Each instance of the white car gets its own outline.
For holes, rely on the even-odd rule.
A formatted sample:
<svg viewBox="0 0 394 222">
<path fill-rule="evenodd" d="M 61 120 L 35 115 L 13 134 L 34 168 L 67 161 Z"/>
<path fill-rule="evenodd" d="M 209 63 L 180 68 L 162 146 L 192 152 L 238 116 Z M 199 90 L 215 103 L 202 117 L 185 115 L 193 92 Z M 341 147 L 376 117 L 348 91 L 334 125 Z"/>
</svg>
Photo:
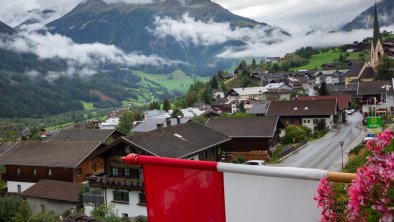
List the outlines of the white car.
<svg viewBox="0 0 394 222">
<path fill-rule="evenodd" d="M 250 160 L 245 162 L 242 164 L 247 165 L 252 165 L 261 166 L 265 166 L 265 164 L 266 164 L 264 160 Z"/>
</svg>

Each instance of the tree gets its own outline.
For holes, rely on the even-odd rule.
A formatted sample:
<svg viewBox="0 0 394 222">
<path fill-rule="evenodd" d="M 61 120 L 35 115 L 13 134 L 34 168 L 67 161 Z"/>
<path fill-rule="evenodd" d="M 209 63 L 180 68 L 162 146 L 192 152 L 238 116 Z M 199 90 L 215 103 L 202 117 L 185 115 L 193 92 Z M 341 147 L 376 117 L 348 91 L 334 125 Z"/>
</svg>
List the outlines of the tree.
<svg viewBox="0 0 394 222">
<path fill-rule="evenodd" d="M 210 83 L 210 88 L 213 90 L 217 90 L 219 88 L 219 84 L 216 76 L 212 76 Z"/>
<path fill-rule="evenodd" d="M 149 108 L 152 110 L 157 109 L 155 110 L 160 110 L 160 105 L 157 101 L 153 101 L 152 103 L 151 101 Z"/>
<path fill-rule="evenodd" d="M 19 216 L 18 214 L 18 219 L 25 218 L 26 208 L 27 203 L 22 197 L 18 196 L 6 196 L 1 198 L 0 199 L 0 222 L 7 222 L 12 221 L 12 218 L 16 216 L 19 211 L 21 211 Z"/>
<path fill-rule="evenodd" d="M 244 75 L 246 76 L 242 76 L 241 79 L 241 83 L 242 87 L 249 87 L 252 83 L 252 79 L 248 76 Z"/>
<path fill-rule="evenodd" d="M 171 109 L 171 104 L 169 100 L 168 99 L 164 99 L 163 104 L 163 110 L 167 111 Z"/>
<path fill-rule="evenodd" d="M 33 216 L 31 216 L 27 222 L 57 222 L 56 216 L 51 212 L 44 211 L 37 215 Z"/>
<path fill-rule="evenodd" d="M 319 89 L 318 90 L 319 95 L 321 96 L 325 96 L 329 95 L 326 83 L 324 80 L 321 84 Z"/>
<path fill-rule="evenodd" d="M 204 103 L 209 104 L 211 104 L 213 100 L 214 99 L 210 90 L 209 89 L 205 89 L 203 92 L 202 98 Z"/>
<path fill-rule="evenodd" d="M 252 63 L 252 67 L 254 68 L 258 67 L 257 66 L 255 58 L 253 58 Z"/>
<path fill-rule="evenodd" d="M 386 56 L 384 56 L 379 60 L 379 64 L 377 67 L 377 79 L 382 80 L 391 80 L 391 78 L 394 78 L 394 61 Z"/>
<path fill-rule="evenodd" d="M 173 118 L 178 118 L 176 117 L 181 116 L 182 118 L 183 114 L 180 110 L 181 109 L 175 108 L 173 111 L 172 115 L 170 116 Z"/>
<path fill-rule="evenodd" d="M 124 112 L 126 113 L 123 113 L 119 120 L 119 126 L 118 124 L 117 130 L 118 130 L 123 133 L 127 135 L 129 135 L 131 131 L 133 124 L 134 120 L 134 116 L 132 112 L 128 111 Z"/>
<path fill-rule="evenodd" d="M 246 70 L 247 69 L 247 65 L 246 61 L 242 60 L 241 63 L 240 63 L 238 68 L 241 70 Z"/>
</svg>

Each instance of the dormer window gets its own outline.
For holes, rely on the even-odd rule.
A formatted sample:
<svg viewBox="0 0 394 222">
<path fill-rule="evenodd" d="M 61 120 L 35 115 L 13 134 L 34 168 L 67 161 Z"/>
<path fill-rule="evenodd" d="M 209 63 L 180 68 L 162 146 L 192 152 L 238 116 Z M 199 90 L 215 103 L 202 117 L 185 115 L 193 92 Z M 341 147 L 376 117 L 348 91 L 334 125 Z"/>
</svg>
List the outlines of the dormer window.
<svg viewBox="0 0 394 222">
<path fill-rule="evenodd" d="M 51 176 L 52 174 L 52 170 L 50 169 L 48 169 L 48 176 Z"/>
<path fill-rule="evenodd" d="M 33 175 L 36 175 L 37 173 L 37 169 L 35 167 L 33 170 Z"/>
</svg>

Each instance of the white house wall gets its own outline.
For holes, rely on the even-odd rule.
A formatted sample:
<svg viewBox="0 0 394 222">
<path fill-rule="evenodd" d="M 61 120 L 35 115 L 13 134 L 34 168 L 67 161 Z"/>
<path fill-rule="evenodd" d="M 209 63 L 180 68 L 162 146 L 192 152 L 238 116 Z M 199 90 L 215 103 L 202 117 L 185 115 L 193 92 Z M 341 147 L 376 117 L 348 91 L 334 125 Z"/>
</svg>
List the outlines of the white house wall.
<svg viewBox="0 0 394 222">
<path fill-rule="evenodd" d="M 18 193 L 18 185 L 21 185 L 21 192 L 25 191 L 26 190 L 35 184 L 35 183 L 22 182 L 14 181 L 7 181 L 7 191 L 10 193 Z"/>
<path fill-rule="evenodd" d="M 121 218 L 123 214 L 128 214 L 128 217 L 135 217 L 140 215 L 147 216 L 147 210 L 145 206 L 142 206 L 138 205 L 139 201 L 139 193 L 141 192 L 129 192 L 129 203 L 119 203 L 113 202 L 114 198 L 113 194 L 114 190 L 115 189 L 106 189 L 106 193 L 107 201 L 108 204 L 113 204 L 116 210 L 117 215 Z"/>
</svg>

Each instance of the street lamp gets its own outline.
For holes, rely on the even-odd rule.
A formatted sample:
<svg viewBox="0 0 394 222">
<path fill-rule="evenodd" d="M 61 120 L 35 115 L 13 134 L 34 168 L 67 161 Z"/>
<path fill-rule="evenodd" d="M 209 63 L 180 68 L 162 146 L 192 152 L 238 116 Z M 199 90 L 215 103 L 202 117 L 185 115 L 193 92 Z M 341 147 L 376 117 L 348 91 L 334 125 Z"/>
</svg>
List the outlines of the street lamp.
<svg viewBox="0 0 394 222">
<path fill-rule="evenodd" d="M 343 158 L 343 149 L 344 141 L 339 141 L 339 144 L 341 148 L 341 153 L 342 167 L 342 171 L 344 167 Z"/>
<path fill-rule="evenodd" d="M 386 113 L 386 118 L 388 118 L 388 105 L 387 100 L 388 100 L 387 96 L 388 92 L 390 89 L 391 85 L 387 83 L 380 88 L 385 89 L 385 107 L 386 111 L 385 115 Z"/>
</svg>

